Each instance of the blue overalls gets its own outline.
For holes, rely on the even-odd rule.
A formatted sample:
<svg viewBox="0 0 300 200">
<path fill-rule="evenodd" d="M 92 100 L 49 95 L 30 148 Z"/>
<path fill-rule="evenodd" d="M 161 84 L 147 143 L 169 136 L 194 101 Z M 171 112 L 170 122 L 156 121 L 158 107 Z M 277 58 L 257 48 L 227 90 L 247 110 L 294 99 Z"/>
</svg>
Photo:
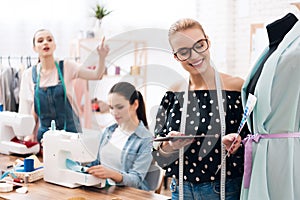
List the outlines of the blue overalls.
<svg viewBox="0 0 300 200">
<path fill-rule="evenodd" d="M 49 130 L 49 128 L 51 125 L 51 120 L 55 120 L 56 125 L 56 129 L 71 132 L 77 133 L 82 131 L 80 123 L 79 118 L 74 111 L 66 95 L 66 90 L 63 77 L 63 61 L 59 61 L 59 68 L 57 62 L 56 65 L 59 76 L 59 80 L 58 84 L 54 86 L 44 87 L 39 87 L 39 76 L 37 73 L 37 67 L 35 66 L 32 67 L 32 77 L 34 85 L 34 108 L 39 118 L 40 125 L 38 130 L 37 139 L 40 143 L 44 133 Z"/>
</svg>

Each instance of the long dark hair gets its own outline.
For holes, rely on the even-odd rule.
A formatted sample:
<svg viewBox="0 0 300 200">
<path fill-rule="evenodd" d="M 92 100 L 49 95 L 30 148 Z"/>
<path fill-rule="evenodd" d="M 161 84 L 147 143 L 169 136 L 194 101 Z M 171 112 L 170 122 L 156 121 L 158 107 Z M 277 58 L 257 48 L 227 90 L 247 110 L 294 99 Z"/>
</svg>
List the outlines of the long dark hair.
<svg viewBox="0 0 300 200">
<path fill-rule="evenodd" d="M 145 105 L 142 94 L 138 91 L 136 89 L 133 85 L 127 82 L 118 82 L 110 89 L 109 94 L 116 93 L 124 97 L 125 97 L 125 99 L 129 101 L 130 105 L 132 105 L 136 99 L 137 101 L 138 99 L 139 105 L 137 109 L 136 112 L 138 119 L 143 121 L 144 125 L 148 128 L 148 124 L 146 116 L 146 112 Z"/>
</svg>

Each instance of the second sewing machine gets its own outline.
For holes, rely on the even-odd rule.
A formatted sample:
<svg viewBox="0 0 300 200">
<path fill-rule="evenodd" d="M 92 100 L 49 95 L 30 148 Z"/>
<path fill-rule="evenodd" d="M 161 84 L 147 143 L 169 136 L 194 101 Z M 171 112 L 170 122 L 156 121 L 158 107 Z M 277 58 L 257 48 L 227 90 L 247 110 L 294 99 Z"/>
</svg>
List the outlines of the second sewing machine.
<svg viewBox="0 0 300 200">
<path fill-rule="evenodd" d="M 35 142 L 24 141 L 25 137 L 31 135 L 34 129 L 35 125 L 35 121 L 33 115 L 27 115 L 14 112 L 6 111 L 2 111 L 4 112 L 0 112 L 0 153 L 7 154 L 7 155 L 12 154 L 20 154 L 24 155 L 29 154 L 35 154 L 39 152 L 40 148 L 39 143 Z"/>
<path fill-rule="evenodd" d="M 78 187 L 82 185 L 87 186 L 95 186 L 100 188 L 105 187 L 106 179 L 100 179 L 85 172 L 84 164 L 89 163 L 95 160 L 97 156 L 96 157 L 99 144 L 99 132 L 93 131 L 92 130 L 86 131 L 82 131 L 85 133 L 74 133 L 57 130 L 49 130 L 44 134 L 43 139 L 43 150 L 44 172 L 44 181 L 72 188 Z"/>
</svg>

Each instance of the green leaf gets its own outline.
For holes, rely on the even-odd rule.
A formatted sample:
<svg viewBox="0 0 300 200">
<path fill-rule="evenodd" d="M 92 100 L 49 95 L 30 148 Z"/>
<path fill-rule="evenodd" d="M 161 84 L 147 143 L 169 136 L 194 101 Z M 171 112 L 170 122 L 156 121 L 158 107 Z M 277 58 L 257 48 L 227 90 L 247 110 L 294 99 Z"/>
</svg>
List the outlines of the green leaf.
<svg viewBox="0 0 300 200">
<path fill-rule="evenodd" d="M 98 19 L 101 19 L 106 16 L 110 14 L 112 11 L 108 11 L 105 7 L 100 5 L 101 4 L 97 4 L 95 8 L 93 8 L 94 12 L 94 17 Z"/>
</svg>

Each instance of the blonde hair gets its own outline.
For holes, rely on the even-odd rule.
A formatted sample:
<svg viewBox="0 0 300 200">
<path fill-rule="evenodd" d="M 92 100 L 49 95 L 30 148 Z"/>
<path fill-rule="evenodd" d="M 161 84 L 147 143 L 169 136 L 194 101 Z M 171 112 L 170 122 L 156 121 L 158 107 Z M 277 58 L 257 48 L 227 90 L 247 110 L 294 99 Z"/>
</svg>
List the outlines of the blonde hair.
<svg viewBox="0 0 300 200">
<path fill-rule="evenodd" d="M 193 19 L 189 18 L 184 18 L 177 21 L 173 24 L 171 26 L 168 33 L 169 40 L 172 35 L 180 31 L 182 31 L 186 30 L 190 28 L 199 28 L 203 33 L 206 38 L 206 36 L 205 32 L 201 24 L 197 21 Z"/>
</svg>

